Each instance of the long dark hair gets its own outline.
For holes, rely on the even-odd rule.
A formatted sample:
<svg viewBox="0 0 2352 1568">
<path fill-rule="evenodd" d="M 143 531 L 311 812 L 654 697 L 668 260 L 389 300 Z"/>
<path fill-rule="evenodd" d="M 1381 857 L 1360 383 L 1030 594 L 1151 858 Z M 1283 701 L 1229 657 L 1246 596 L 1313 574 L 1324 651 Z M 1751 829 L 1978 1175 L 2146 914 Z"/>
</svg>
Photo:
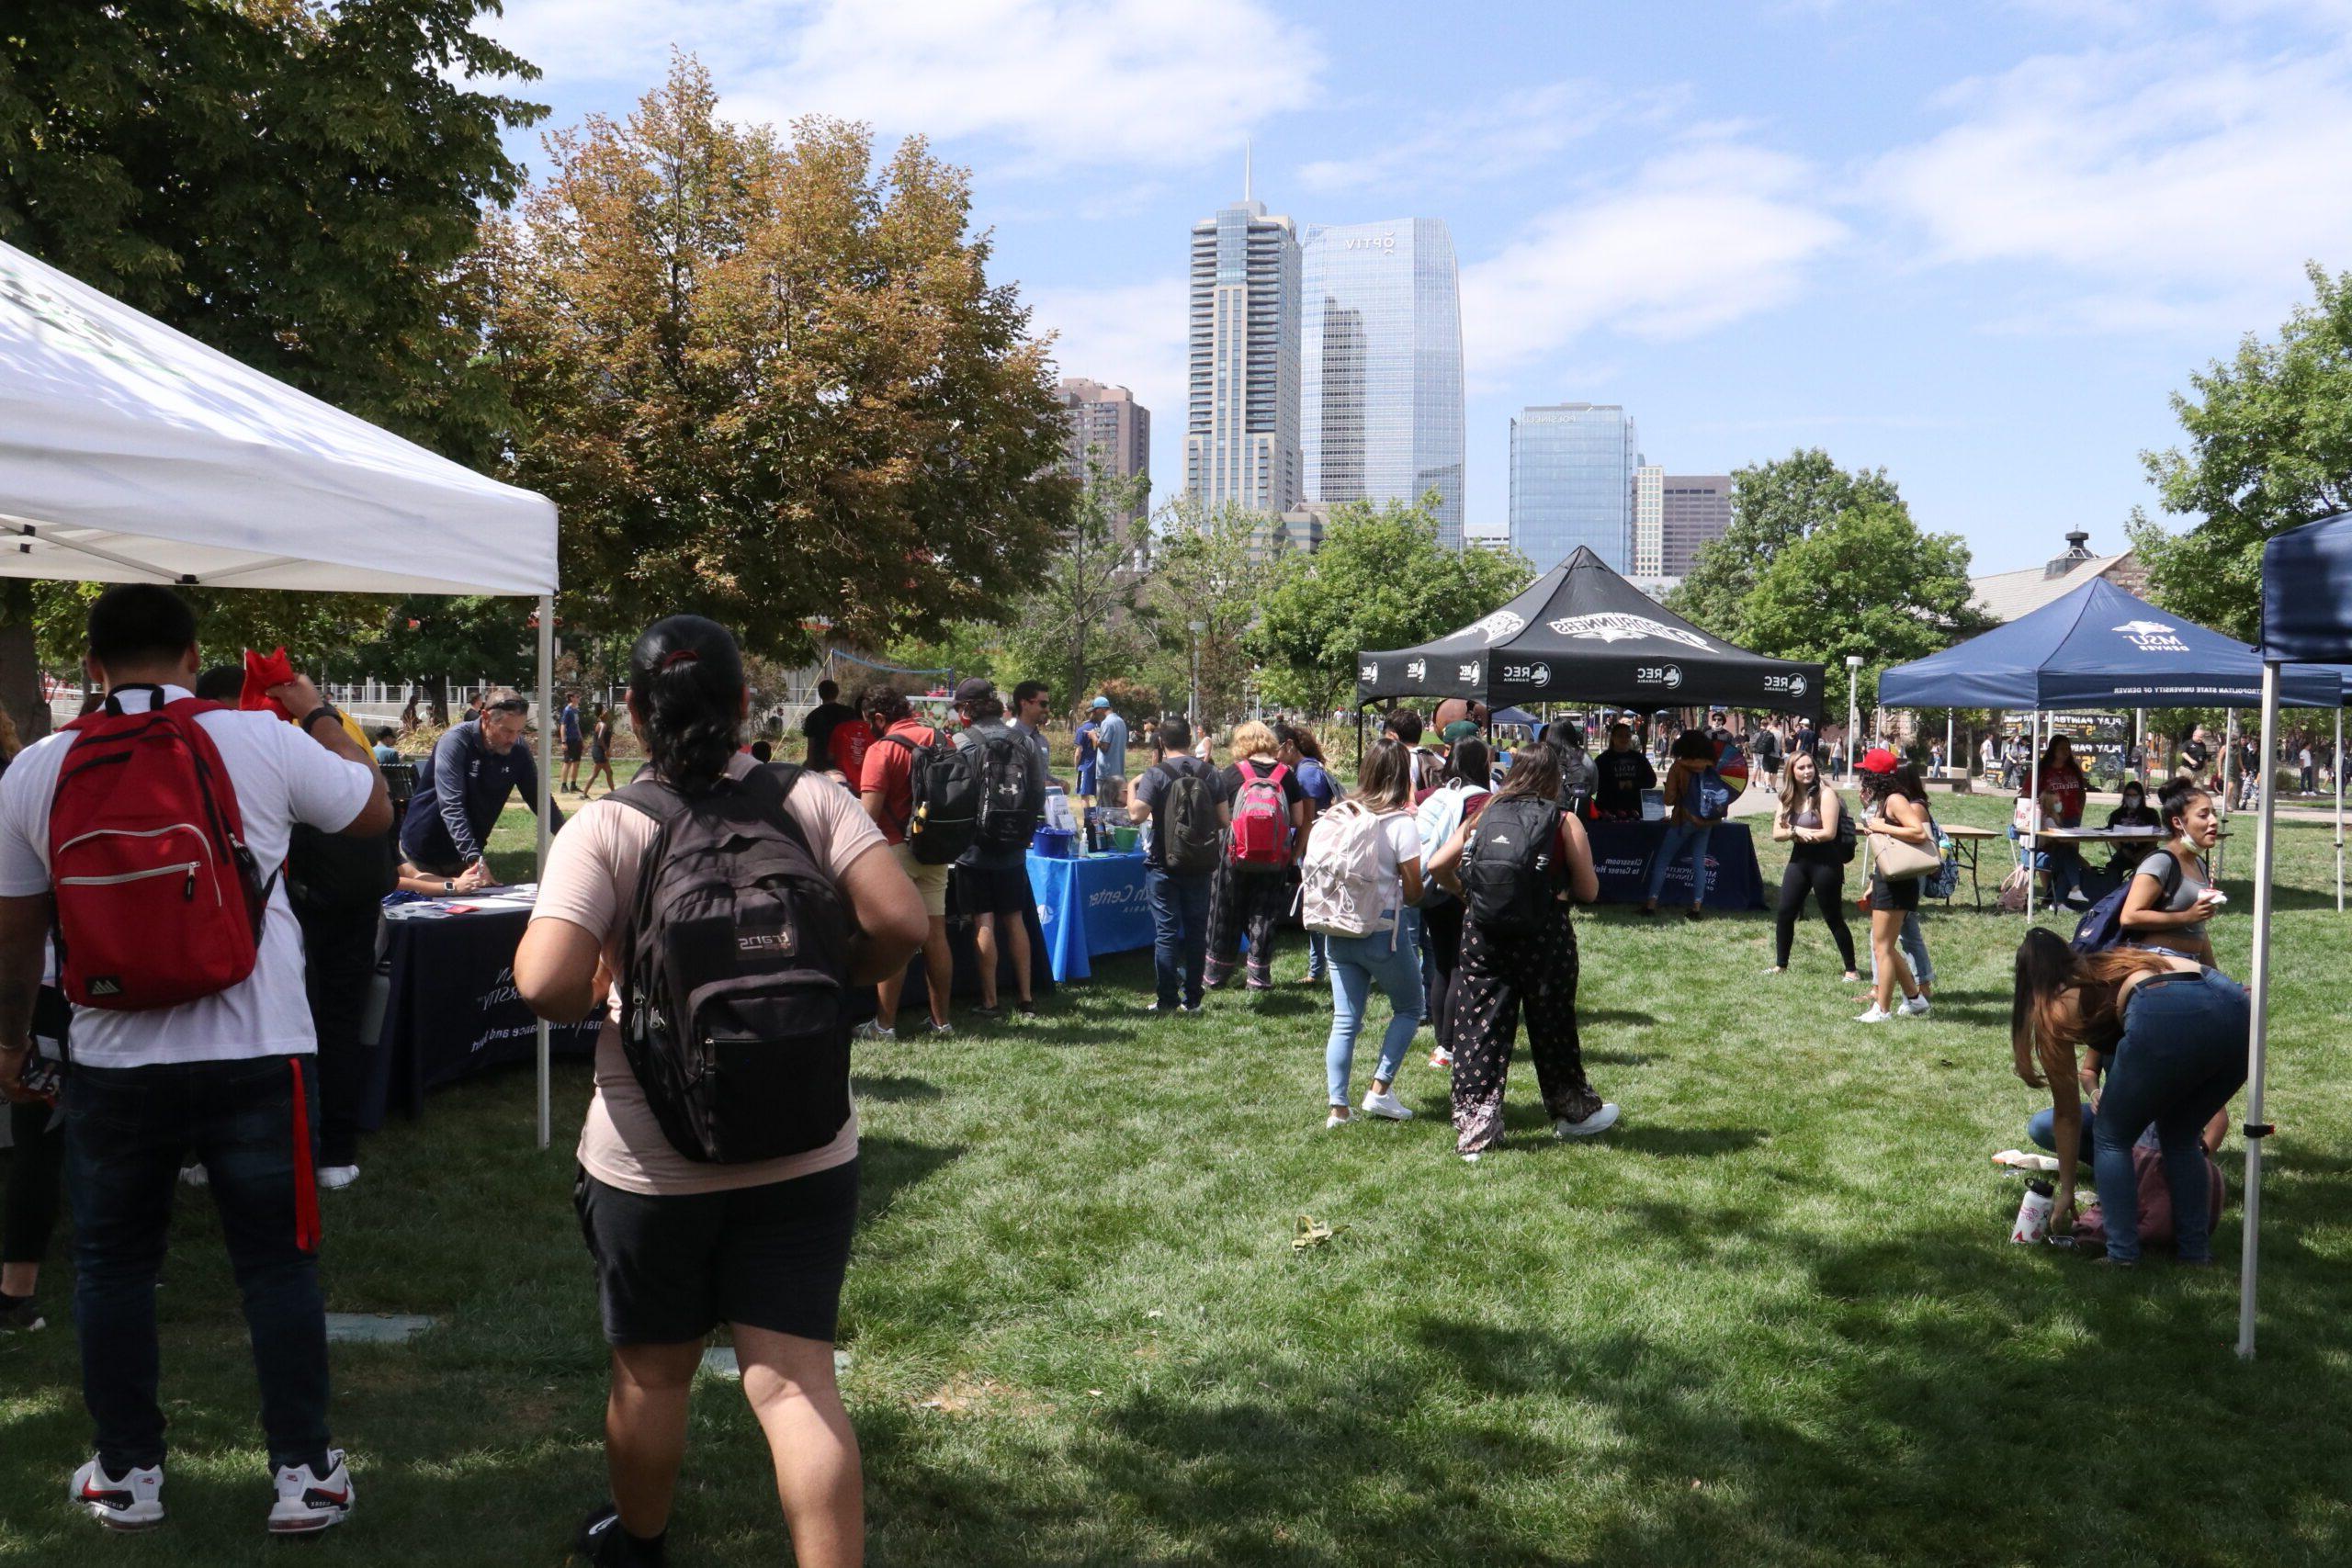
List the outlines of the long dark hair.
<svg viewBox="0 0 2352 1568">
<path fill-rule="evenodd" d="M 1550 741 L 1536 741 L 1514 751 L 1512 764 L 1497 793 L 1497 798 L 1531 796 L 1557 801 L 1565 789 L 1560 750 Z"/>
<path fill-rule="evenodd" d="M 2183 820 L 2192 802 L 2199 798 L 2211 798 L 2211 793 L 2192 777 L 2179 777 L 2166 784 L 2157 796 L 2157 809 L 2163 829 L 2173 837 L 2185 837 L 2187 829 Z"/>
<path fill-rule="evenodd" d="M 1450 778 L 1483 788 L 1491 787 L 1493 769 L 1490 750 L 1484 740 L 1466 739 L 1454 744 L 1448 758 L 1447 773 Z"/>
<path fill-rule="evenodd" d="M 2172 966 L 2164 956 L 2144 949 L 2123 944 L 2089 954 L 2076 954 L 2068 942 L 2048 929 L 2037 928 L 2028 932 L 2016 955 L 2011 1025 L 2013 1055 L 2018 1075 L 2033 1087 L 2045 1087 L 2046 1076 L 2067 1072 L 2071 1052 L 2078 1044 L 2112 1040 L 2120 1032 L 2115 1001 L 2122 983 L 2133 974 L 2168 972 Z M 2070 1032 L 2061 1026 L 2057 1007 L 2063 991 L 2076 991 L 2079 1027 Z"/>
<path fill-rule="evenodd" d="M 640 728 L 650 766 L 666 781 L 683 787 L 706 786 L 721 776 L 739 748 L 746 684 L 740 651 L 729 631 L 700 615 L 678 615 L 660 620 L 643 633 L 631 649 L 628 689 L 631 710 Z"/>
</svg>

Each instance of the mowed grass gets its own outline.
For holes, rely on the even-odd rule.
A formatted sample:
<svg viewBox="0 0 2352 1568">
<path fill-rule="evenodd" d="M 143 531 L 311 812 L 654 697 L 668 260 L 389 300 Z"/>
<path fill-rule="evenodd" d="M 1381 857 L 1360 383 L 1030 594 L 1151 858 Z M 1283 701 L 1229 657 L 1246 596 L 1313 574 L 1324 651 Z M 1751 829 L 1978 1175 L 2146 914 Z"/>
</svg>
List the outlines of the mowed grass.
<svg viewBox="0 0 2352 1568">
<path fill-rule="evenodd" d="M 1322 1047 L 1329 1009 L 1288 942 L 1272 997 L 1216 996 L 1200 1020 L 1146 1020 L 1147 955 L 1107 961 L 1030 1021 L 860 1051 L 865 1209 L 844 1306 L 845 1387 L 863 1444 L 875 1564 L 2100 1564 L 2339 1563 L 2352 1558 L 2352 1410 L 2343 1325 L 2352 1318 L 2352 1109 L 2338 1055 L 2351 989 L 2324 828 L 2282 831 L 2272 1142 L 2266 1185 L 2262 1357 L 2234 1357 L 2235 1269 L 2109 1271 L 2005 1240 L 2021 1182 L 1989 1165 L 2041 1101 L 2011 1077 L 2005 1021 L 2018 918 L 1935 908 L 1926 920 L 1940 978 L 1933 1020 L 1866 1029 L 1818 924 L 1801 929 L 1793 973 L 1769 980 L 1770 916 L 1644 923 L 1619 908 L 1582 916 L 1584 1041 L 1594 1082 L 1627 1113 L 1610 1137 L 1569 1147 L 1545 1135 L 1528 1067 L 1515 1071 L 1511 1145 L 1471 1168 L 1452 1156 L 1443 1077 L 1416 1051 L 1398 1087 L 1419 1121 L 1322 1131 Z M 326 1286 L 334 1308 L 438 1314 L 446 1325 L 404 1348 L 338 1348 L 335 1417 L 362 1495 L 354 1524 L 315 1550 L 354 1564 L 559 1562 L 571 1525 L 600 1495 L 604 1349 L 568 1190 L 585 1070 L 560 1069 L 557 1147 L 534 1151 L 527 1073 L 456 1088 L 368 1144 L 359 1187 L 327 1198 Z M 70 1332 L 0 1343 L 0 1562 L 206 1564 L 276 1561 L 260 1532 L 264 1473 L 242 1326 L 208 1203 L 185 1191 L 162 1309 L 174 1447 L 168 1529 L 145 1541 L 107 1540 L 62 1505 L 64 1478 L 86 1450 Z M 764 1453 L 736 1388 L 703 1387 L 673 1540 L 676 1561 L 736 1565 L 789 1562 Z M 2242 818 L 2218 941 L 2225 965 L 2245 969 L 2253 834 Z M 2241 1147 L 2233 1136 L 2222 1256 L 2236 1258 Z M 2005 820 L 2005 801 L 1939 801 L 1950 820 Z M 1335 1228 L 1328 1243 L 1294 1249 L 1301 1215 Z M 45 1301 L 62 1307 L 65 1269 L 53 1258 Z"/>
</svg>

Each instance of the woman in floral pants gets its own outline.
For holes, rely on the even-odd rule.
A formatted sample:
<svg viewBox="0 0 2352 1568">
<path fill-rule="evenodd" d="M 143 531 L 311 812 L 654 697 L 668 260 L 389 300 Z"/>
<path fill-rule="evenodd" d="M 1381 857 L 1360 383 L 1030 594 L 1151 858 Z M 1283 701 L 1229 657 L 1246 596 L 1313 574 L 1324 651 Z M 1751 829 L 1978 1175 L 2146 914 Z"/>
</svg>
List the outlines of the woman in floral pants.
<svg viewBox="0 0 2352 1568">
<path fill-rule="evenodd" d="M 1542 1098 L 1557 1138 L 1591 1136 L 1615 1124 L 1621 1111 L 1594 1093 L 1583 1071 L 1576 1010 L 1578 957 L 1570 902 L 1594 902 L 1599 891 L 1589 842 L 1577 818 L 1557 811 L 1547 870 L 1555 889 L 1539 927 L 1522 934 L 1492 929 L 1472 914 L 1464 923 L 1461 952 L 1451 997 L 1454 1040 L 1452 1103 L 1459 1153 L 1472 1160 L 1502 1140 L 1504 1085 L 1522 1011 Z M 1521 750 L 1485 816 L 1458 829 L 1432 858 L 1430 868 L 1442 885 L 1459 891 L 1458 872 L 1470 840 L 1498 807 L 1517 795 L 1556 801 L 1560 784 L 1558 752 L 1541 742 Z"/>
</svg>

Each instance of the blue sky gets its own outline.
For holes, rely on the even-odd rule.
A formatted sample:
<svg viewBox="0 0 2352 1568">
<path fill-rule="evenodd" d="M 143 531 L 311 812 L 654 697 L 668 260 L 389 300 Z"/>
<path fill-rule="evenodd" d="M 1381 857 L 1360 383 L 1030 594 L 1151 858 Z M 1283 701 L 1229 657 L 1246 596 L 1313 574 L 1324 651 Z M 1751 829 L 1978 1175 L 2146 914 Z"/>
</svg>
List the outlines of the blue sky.
<svg viewBox="0 0 2352 1568">
<path fill-rule="evenodd" d="M 2307 291 L 2304 260 L 2352 270 L 2352 0 L 2016 0 L 2007 6 L 1810 0 L 1713 6 L 1276 4 L 1270 0 L 510 0 L 492 30 L 542 66 L 555 126 L 626 108 L 662 75 L 673 44 L 704 59 L 733 118 L 779 121 L 816 110 L 870 119 L 886 138 L 919 131 L 975 173 L 975 222 L 995 231 L 997 274 L 1018 281 L 1069 373 L 1132 386 L 1155 414 L 1156 500 L 1181 476 L 1185 256 L 1190 223 L 1240 194 L 1243 141 L 1253 141 L 1258 197 L 1304 225 L 1427 215 L 1448 220 L 1463 264 L 1470 528 L 1499 533 L 1508 514 L 1508 419 L 1524 403 L 1582 400 L 1626 404 L 1650 459 L 1675 472 L 1717 472 L 1817 444 L 1847 466 L 1886 466 L 1924 526 L 1962 534 L 1983 572 L 2040 561 L 2076 525 L 2110 551 L 2133 504 L 2154 504 L 2137 454 L 2177 439 L 2167 397 L 2249 330 L 2270 335 Z"/>
</svg>

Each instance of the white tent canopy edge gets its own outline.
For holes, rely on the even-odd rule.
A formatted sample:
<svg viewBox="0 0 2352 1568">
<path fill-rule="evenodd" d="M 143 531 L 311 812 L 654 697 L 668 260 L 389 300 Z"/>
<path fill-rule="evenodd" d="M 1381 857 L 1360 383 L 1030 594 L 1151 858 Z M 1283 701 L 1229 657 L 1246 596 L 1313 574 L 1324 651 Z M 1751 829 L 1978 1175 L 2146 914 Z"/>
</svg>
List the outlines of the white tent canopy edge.
<svg viewBox="0 0 2352 1568">
<path fill-rule="evenodd" d="M 553 767 L 551 666 L 557 567 L 557 513 L 547 498 L 490 479 L 265 375 L 11 247 L 0 243 L 0 576 L 67 581 L 140 581 L 321 592 L 476 594 L 537 597 L 539 757 L 538 864 L 544 870 Z M 548 1035 L 541 1023 L 537 1047 L 538 1145 L 550 1141 Z"/>
</svg>

